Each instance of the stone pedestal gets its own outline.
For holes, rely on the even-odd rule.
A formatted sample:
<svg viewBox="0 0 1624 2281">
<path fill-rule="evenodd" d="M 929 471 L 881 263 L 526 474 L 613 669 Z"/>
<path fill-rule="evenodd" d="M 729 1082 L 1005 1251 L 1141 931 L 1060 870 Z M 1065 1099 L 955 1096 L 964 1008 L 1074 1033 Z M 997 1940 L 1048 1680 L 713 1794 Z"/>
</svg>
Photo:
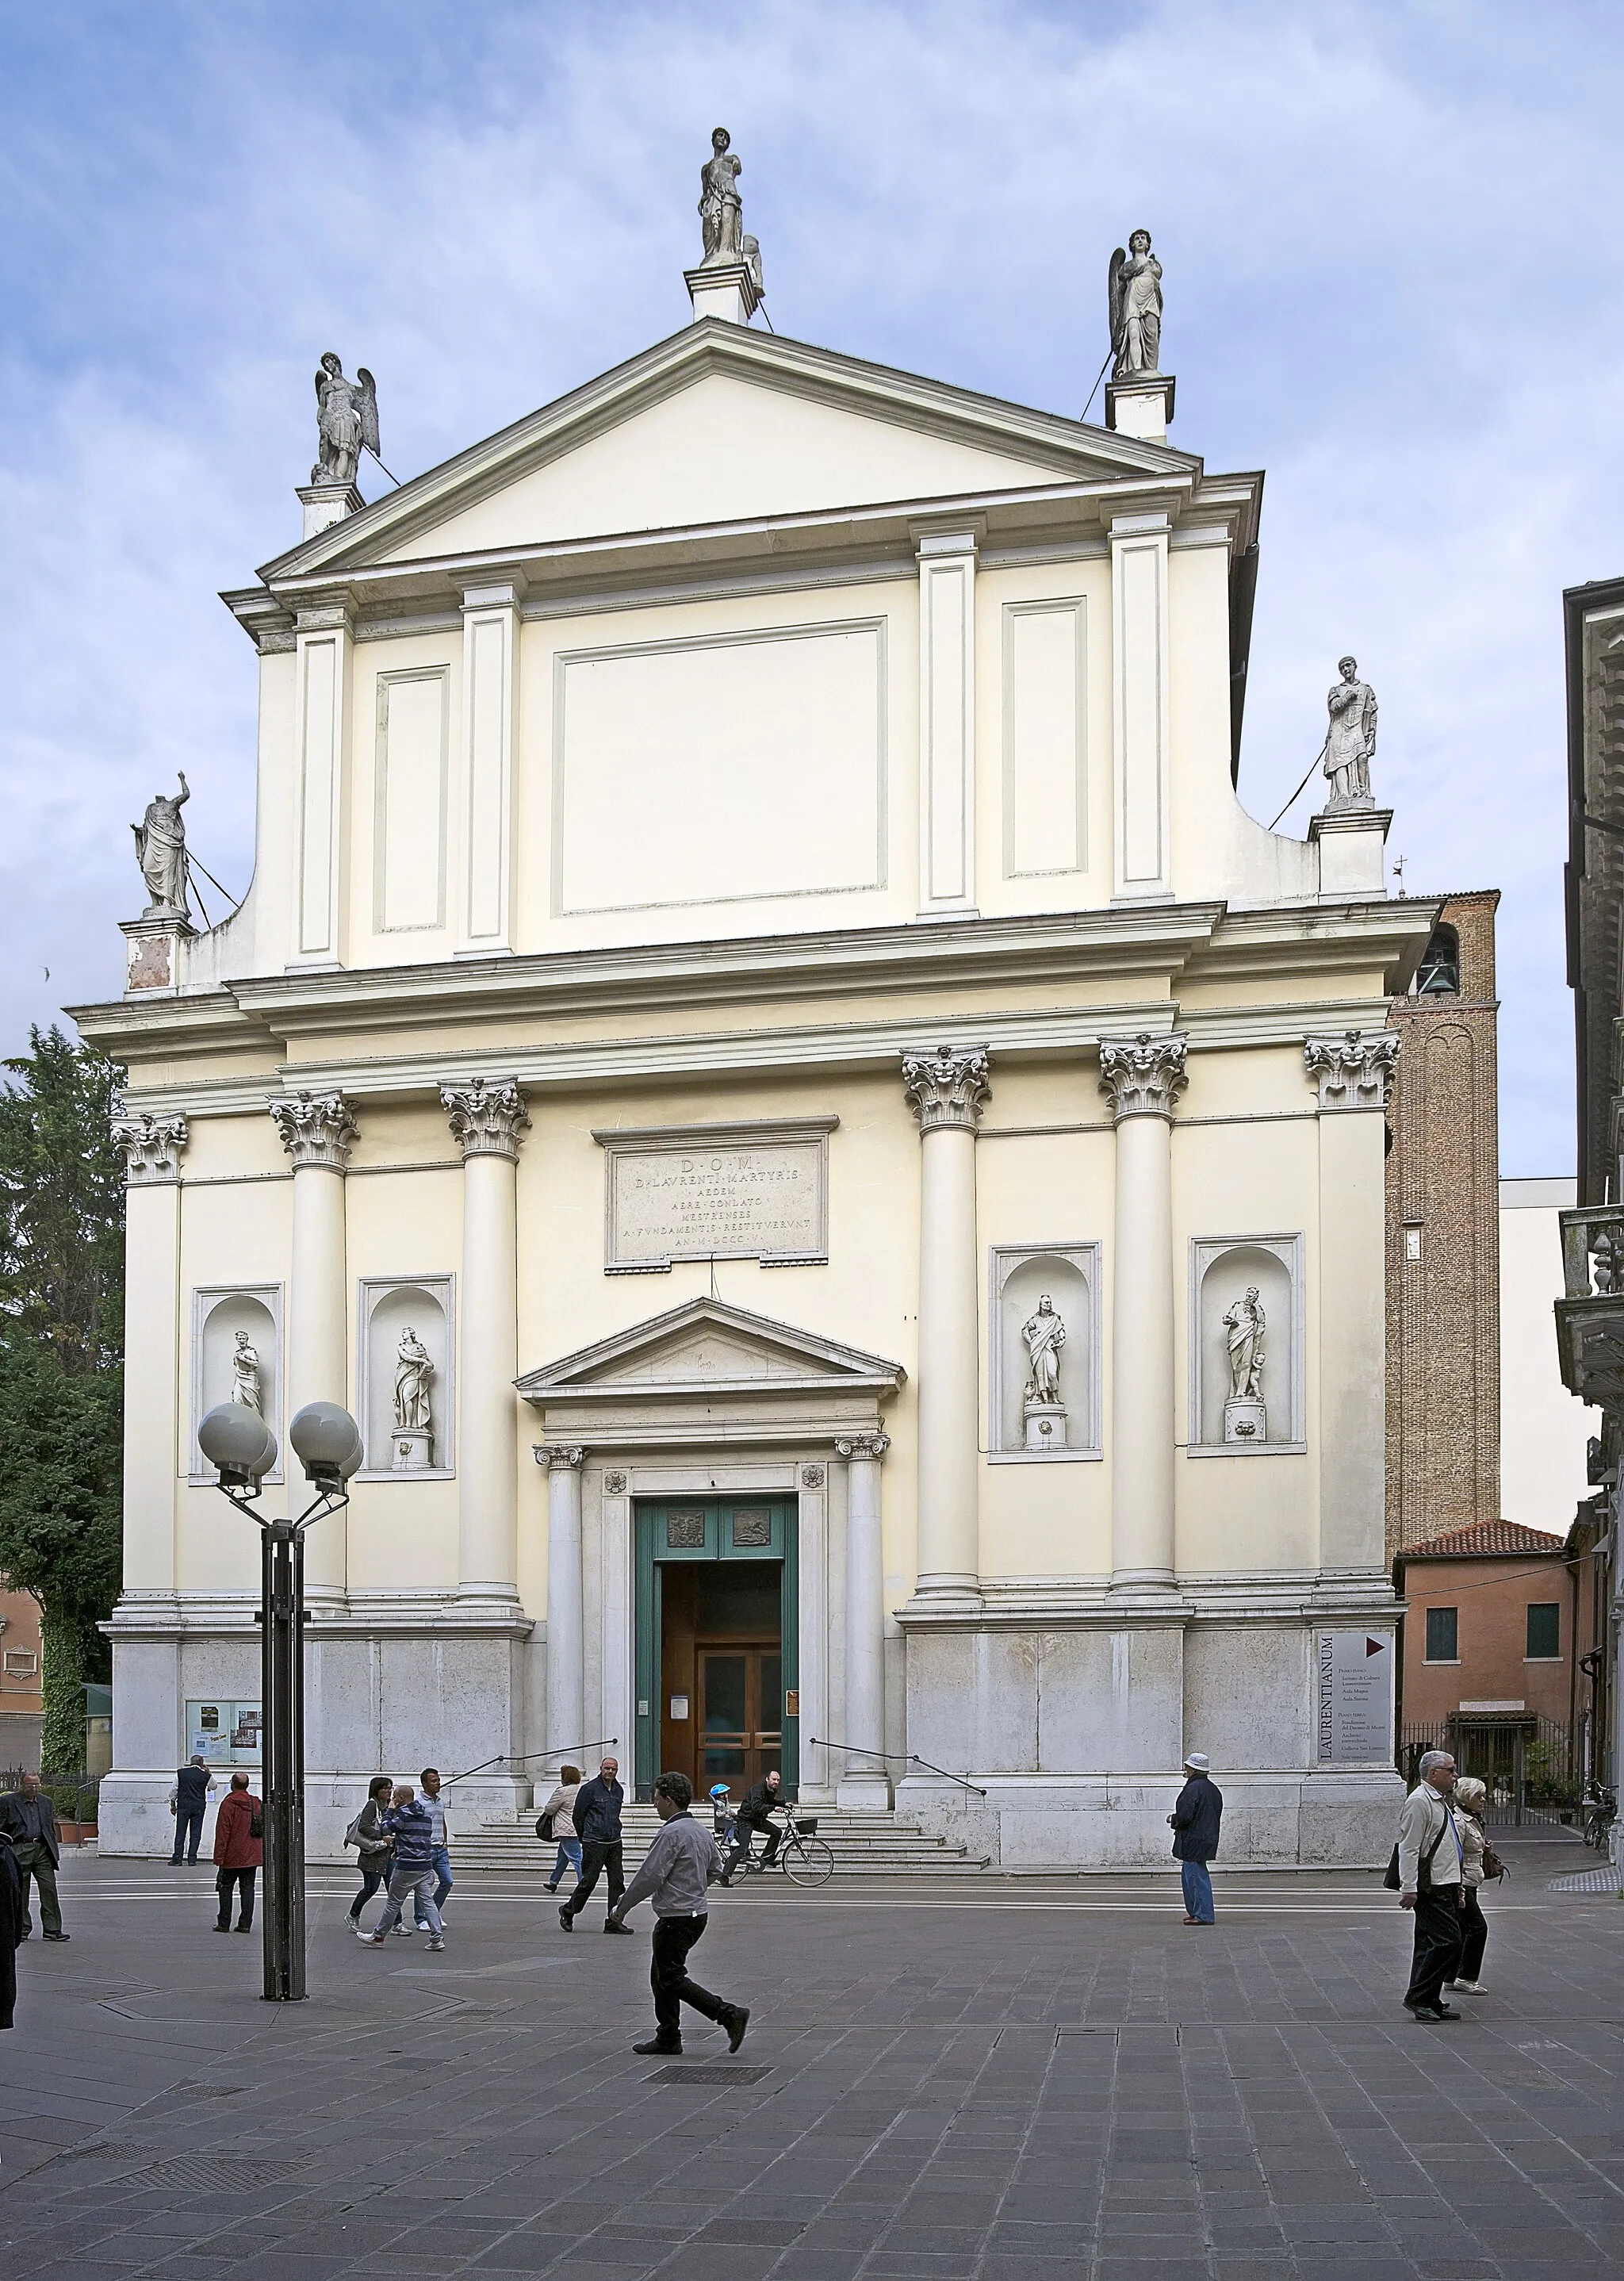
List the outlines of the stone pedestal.
<svg viewBox="0 0 1624 2281">
<path fill-rule="evenodd" d="M 1327 808 L 1311 818 L 1308 839 L 1319 846 L 1320 861 L 1320 899 L 1339 901 L 1385 895 L 1385 845 L 1394 811 L 1372 806 Z"/>
<path fill-rule="evenodd" d="M 1224 1403 L 1223 1439 L 1226 1444 L 1257 1447 L 1266 1440 L 1265 1408 L 1261 1399 L 1231 1398 Z"/>
<path fill-rule="evenodd" d="M 307 539 L 362 509 L 365 502 L 354 483 L 327 482 L 296 487 L 303 510 L 303 538 Z"/>
<path fill-rule="evenodd" d="M 181 946 L 196 933 L 186 914 L 156 911 L 133 921 L 120 923 L 127 942 L 127 994 L 151 991 L 172 991 L 179 987 L 181 978 Z"/>
<path fill-rule="evenodd" d="M 761 301 L 749 267 L 742 262 L 702 267 L 684 272 L 684 279 L 691 295 L 694 319 L 715 318 L 739 324 L 746 324 Z"/>
<path fill-rule="evenodd" d="M 1063 1405 L 1056 1403 L 1029 1403 L 1024 1408 L 1025 1445 L 1028 1450 L 1044 1452 L 1063 1450 L 1066 1445 L 1066 1412 Z"/>
<path fill-rule="evenodd" d="M 433 1463 L 431 1433 L 426 1429 L 407 1429 L 395 1428 L 391 1442 L 391 1470 L 398 1473 L 430 1470 Z"/>
<path fill-rule="evenodd" d="M 1141 375 L 1131 380 L 1109 382 L 1106 390 L 1106 424 L 1109 429 L 1141 440 L 1163 443 L 1174 414 L 1175 377 L 1156 373 Z"/>
</svg>

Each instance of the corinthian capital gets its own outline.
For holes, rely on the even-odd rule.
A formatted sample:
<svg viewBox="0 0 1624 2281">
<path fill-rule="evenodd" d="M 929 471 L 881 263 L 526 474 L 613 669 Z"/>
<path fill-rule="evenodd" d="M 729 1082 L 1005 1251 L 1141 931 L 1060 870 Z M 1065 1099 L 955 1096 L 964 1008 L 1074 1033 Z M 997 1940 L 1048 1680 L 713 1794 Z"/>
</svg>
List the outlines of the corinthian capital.
<svg viewBox="0 0 1624 2281">
<path fill-rule="evenodd" d="M 317 1094 L 301 1092 L 290 1099 L 277 1100 L 267 1104 L 283 1145 L 297 1169 L 320 1165 L 342 1171 L 347 1168 L 351 1148 L 360 1134 L 344 1096 L 336 1092 Z"/>
<path fill-rule="evenodd" d="M 839 1454 L 847 1460 L 868 1460 L 877 1462 L 883 1458 L 890 1446 L 890 1437 L 882 1431 L 855 1434 L 837 1440 L 835 1446 Z"/>
<path fill-rule="evenodd" d="M 1317 1080 L 1320 1113 L 1384 1109 L 1389 1098 L 1401 1040 L 1396 1032 L 1384 1030 L 1367 1032 L 1349 1031 L 1340 1037 L 1309 1039 L 1303 1047 L 1306 1075 Z"/>
<path fill-rule="evenodd" d="M 1117 1124 L 1132 1116 L 1154 1115 L 1172 1121 L 1176 1098 L 1188 1085 L 1186 1060 L 1188 1040 L 1178 1032 L 1156 1036 L 1142 1032 L 1131 1043 L 1102 1042 L 1100 1088 L 1108 1096 Z"/>
<path fill-rule="evenodd" d="M 466 1161 L 473 1156 L 491 1155 L 516 1160 L 522 1134 L 531 1129 L 524 1096 L 513 1079 L 489 1081 L 476 1075 L 468 1086 L 441 1085 L 441 1098 L 448 1115 L 452 1133 Z"/>
<path fill-rule="evenodd" d="M 172 1183 L 179 1179 L 179 1156 L 189 1140 L 187 1118 L 179 1115 L 156 1118 L 148 1111 L 134 1118 L 115 1117 L 109 1127 L 114 1146 L 124 1152 L 128 1186 Z"/>
<path fill-rule="evenodd" d="M 906 1095 L 924 1132 L 945 1127 L 976 1130 L 983 1106 L 990 1095 L 987 1053 L 980 1048 L 957 1050 L 944 1043 L 931 1055 L 902 1055 L 902 1079 Z"/>
</svg>

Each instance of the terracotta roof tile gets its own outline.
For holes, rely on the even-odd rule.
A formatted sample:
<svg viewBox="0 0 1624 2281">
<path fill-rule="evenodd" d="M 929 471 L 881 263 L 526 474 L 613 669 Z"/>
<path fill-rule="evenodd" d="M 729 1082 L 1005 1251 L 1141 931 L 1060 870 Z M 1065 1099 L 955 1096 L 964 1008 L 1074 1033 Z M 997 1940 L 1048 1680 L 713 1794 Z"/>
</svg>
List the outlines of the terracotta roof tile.
<svg viewBox="0 0 1624 2281">
<path fill-rule="evenodd" d="M 1566 1550 L 1566 1538 L 1502 1519 L 1470 1525 L 1419 1544 L 1402 1548 L 1396 1558 L 1406 1563 L 1423 1558 L 1477 1558 L 1563 1554 Z"/>
</svg>

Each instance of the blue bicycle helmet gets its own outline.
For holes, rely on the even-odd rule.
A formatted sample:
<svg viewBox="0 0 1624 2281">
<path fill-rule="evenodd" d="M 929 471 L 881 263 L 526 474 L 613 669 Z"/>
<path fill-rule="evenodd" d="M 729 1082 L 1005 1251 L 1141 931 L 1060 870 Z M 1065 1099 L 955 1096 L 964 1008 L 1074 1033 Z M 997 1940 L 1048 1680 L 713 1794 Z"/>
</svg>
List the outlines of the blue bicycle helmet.
<svg viewBox="0 0 1624 2281">
<path fill-rule="evenodd" d="M 712 1786 L 708 1795 L 713 1799 L 727 1798 L 730 1795 L 730 1786 L 725 1783 L 718 1783 Z"/>
</svg>

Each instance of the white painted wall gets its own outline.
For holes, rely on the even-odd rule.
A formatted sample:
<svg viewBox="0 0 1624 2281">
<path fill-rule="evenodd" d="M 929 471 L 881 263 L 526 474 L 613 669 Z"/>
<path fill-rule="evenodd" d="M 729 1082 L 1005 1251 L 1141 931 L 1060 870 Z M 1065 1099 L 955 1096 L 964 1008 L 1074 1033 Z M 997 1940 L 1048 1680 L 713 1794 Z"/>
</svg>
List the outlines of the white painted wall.
<svg viewBox="0 0 1624 2281">
<path fill-rule="evenodd" d="M 1506 1519 L 1565 1535 L 1577 1502 L 1587 1494 L 1586 1444 L 1601 1428 L 1601 1413 L 1578 1403 L 1560 1382 L 1552 1309 L 1563 1288 L 1558 1213 L 1576 1204 L 1576 1183 L 1572 1178 L 1502 1179 L 1499 1184 L 1501 1386 L 1501 1511 Z"/>
</svg>

